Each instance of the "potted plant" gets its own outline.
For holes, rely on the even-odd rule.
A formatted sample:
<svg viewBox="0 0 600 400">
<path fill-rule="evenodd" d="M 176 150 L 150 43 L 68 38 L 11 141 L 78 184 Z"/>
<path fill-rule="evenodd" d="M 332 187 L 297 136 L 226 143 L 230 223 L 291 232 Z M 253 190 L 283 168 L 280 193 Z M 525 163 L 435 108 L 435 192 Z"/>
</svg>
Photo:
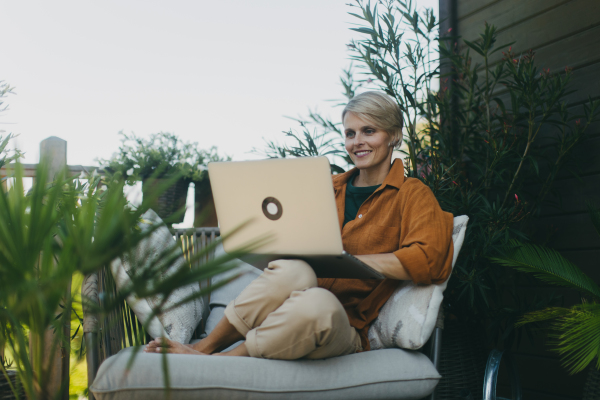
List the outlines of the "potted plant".
<svg viewBox="0 0 600 400">
<path fill-rule="evenodd" d="M 211 187 L 206 166 L 209 162 L 226 161 L 230 161 L 232 157 L 228 156 L 222 157 L 218 155 L 217 148 L 213 146 L 209 150 L 195 149 L 194 156 L 196 163 L 192 170 L 191 180 L 195 185 L 195 210 L 194 227 L 216 227 L 218 224 Z"/>
<path fill-rule="evenodd" d="M 123 193 L 124 181 L 105 182 L 100 176 L 88 176 L 88 183 L 82 184 L 75 178 L 59 178 L 48 185 L 48 172 L 43 164 L 38 165 L 33 186 L 27 194 L 23 188 L 23 168 L 18 163 L 15 167 L 14 184 L 9 190 L 0 190 L 0 348 L 6 347 L 12 359 L 12 366 L 18 378 L 15 384 L 3 359 L 0 365 L 0 373 L 14 394 L 24 391 L 28 399 L 53 399 L 61 397 L 68 391 L 67 381 L 56 382 L 54 358 L 60 348 L 70 354 L 70 339 L 64 328 L 66 321 L 70 320 L 74 304 L 78 299 L 68 288 L 75 274 L 86 276 L 100 271 L 114 259 L 130 253 L 143 240 L 149 237 L 159 225 L 147 230 L 139 230 L 138 224 L 143 214 L 163 189 L 170 185 L 168 181 L 144 199 L 141 205 L 135 209 L 130 208 Z M 156 296 L 166 297 L 176 289 L 231 269 L 236 264 L 226 264 L 232 259 L 229 255 L 200 268 L 184 268 L 168 281 L 163 280 L 163 269 L 156 268 L 131 277 L 131 285 L 111 296 L 107 296 L 101 305 L 91 305 L 93 313 L 101 317 L 112 311 L 121 310 L 124 301 L 131 293 L 141 298 Z M 154 265 L 168 265 L 173 259 L 173 253 L 168 251 L 158 254 Z M 199 252 L 187 260 L 191 263 L 206 257 L 206 253 Z M 136 342 L 144 341 L 143 330 L 137 330 Z M 86 296 L 81 300 L 87 304 Z M 206 290 L 197 294 L 204 295 Z"/>
<path fill-rule="evenodd" d="M 120 131 L 122 137 L 119 152 L 112 159 L 99 161 L 111 175 L 120 174 L 129 184 L 133 184 L 137 181 L 142 181 L 142 191 L 145 196 L 154 191 L 165 180 L 177 174 L 181 177 L 176 182 L 157 198 L 156 204 L 152 207 L 160 217 L 171 223 L 178 223 L 183 221 L 185 203 L 190 182 L 202 182 L 205 178 L 203 172 L 208 161 L 218 159 L 215 147 L 208 151 L 197 149 L 197 143 L 183 142 L 175 134 L 164 132 L 155 133 L 147 139 L 138 137 L 134 134 L 128 135 Z"/>
<path fill-rule="evenodd" d="M 439 34 L 439 24 L 432 10 L 418 13 L 413 2 L 399 0 L 392 2 L 356 2 L 351 13 L 357 23 L 352 29 L 363 36 L 348 45 L 354 65 L 343 76 L 344 95 L 349 101 L 359 89 L 383 91 L 395 99 L 403 112 L 405 135 L 403 149 L 406 175 L 420 180 L 431 188 L 443 209 L 456 215 L 468 215 L 470 219 L 465 241 L 445 293 L 446 328 L 444 337 L 463 339 L 468 349 L 485 348 L 483 326 L 487 326 L 490 340 L 501 342 L 508 348 L 522 332 L 513 330 L 515 320 L 526 311 L 546 307 L 553 299 L 545 297 L 536 304 L 521 293 L 516 283 L 520 272 L 494 264 L 489 260 L 512 239 L 527 239 L 541 205 L 545 204 L 558 174 L 573 161 L 573 150 L 590 136 L 588 127 L 600 118 L 600 101 L 590 100 L 579 115 L 566 105 L 572 70 L 552 72 L 537 65 L 533 51 L 515 55 L 510 43 L 497 43 L 497 30 L 488 24 L 475 42 L 461 41 L 451 32 Z M 268 141 L 265 153 L 271 157 L 293 157 L 319 154 L 329 156 L 337 167 L 345 169 L 343 132 L 339 124 L 312 111 L 308 118 L 297 119 L 304 129 L 303 135 L 289 135 L 289 146 Z M 470 393 L 479 392 L 485 358 L 478 355 L 476 360 L 464 363 L 477 369 L 460 371 L 458 375 L 475 380 Z M 545 147 L 539 146 L 540 139 L 550 131 L 554 142 Z M 447 379 L 438 386 L 438 396 L 445 397 Z M 482 331 L 475 338 L 480 343 L 474 343 L 464 332 Z M 454 342 L 453 349 L 465 359 L 466 350 Z M 442 352 L 442 375 L 459 370 L 455 364 L 445 371 Z M 317 126 L 314 135 L 307 129 L 308 125 Z M 502 60 L 491 63 L 494 54 Z M 447 394 L 461 391 L 448 388 Z"/>
<path fill-rule="evenodd" d="M 583 371 L 588 365 L 592 363 L 584 393 L 584 399 L 598 398 L 600 394 L 600 331 L 597 326 L 600 319 L 600 286 L 584 273 L 575 265 L 562 256 L 558 251 L 542 246 L 538 246 L 531 243 L 521 243 L 517 241 L 513 241 L 506 247 L 503 255 L 491 259 L 498 264 L 514 268 L 520 271 L 533 274 L 543 282 L 576 290 L 582 295 L 582 303 L 569 307 L 548 307 L 541 310 L 526 313 L 516 325 L 521 326 L 533 322 L 552 321 L 551 334 L 553 350 L 560 354 L 564 365 L 571 374 Z M 595 229 L 600 235 L 600 210 L 590 206 L 589 211 Z"/>
</svg>

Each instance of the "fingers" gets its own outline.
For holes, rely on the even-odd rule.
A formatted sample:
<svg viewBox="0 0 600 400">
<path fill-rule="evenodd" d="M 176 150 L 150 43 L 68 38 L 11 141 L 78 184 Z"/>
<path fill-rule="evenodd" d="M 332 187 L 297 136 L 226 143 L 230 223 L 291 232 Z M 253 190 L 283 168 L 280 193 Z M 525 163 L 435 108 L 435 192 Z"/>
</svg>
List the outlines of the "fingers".
<svg viewBox="0 0 600 400">
<path fill-rule="evenodd" d="M 173 347 L 173 342 L 170 340 L 166 338 L 157 338 L 153 340 L 152 340 L 147 344 L 145 349 L 144 350 L 145 352 L 154 353 L 154 352 L 159 353 L 164 352 L 162 351 L 169 352 L 170 347 Z"/>
</svg>

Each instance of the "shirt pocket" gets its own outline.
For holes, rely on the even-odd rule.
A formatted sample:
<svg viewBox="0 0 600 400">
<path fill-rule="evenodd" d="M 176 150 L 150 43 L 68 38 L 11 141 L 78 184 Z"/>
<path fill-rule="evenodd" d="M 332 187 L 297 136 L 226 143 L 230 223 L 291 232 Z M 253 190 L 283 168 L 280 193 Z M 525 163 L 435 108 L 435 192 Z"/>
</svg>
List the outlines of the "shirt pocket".
<svg viewBox="0 0 600 400">
<path fill-rule="evenodd" d="M 369 229 L 366 245 L 364 254 L 375 254 L 390 253 L 399 249 L 400 227 L 375 225 Z"/>
</svg>

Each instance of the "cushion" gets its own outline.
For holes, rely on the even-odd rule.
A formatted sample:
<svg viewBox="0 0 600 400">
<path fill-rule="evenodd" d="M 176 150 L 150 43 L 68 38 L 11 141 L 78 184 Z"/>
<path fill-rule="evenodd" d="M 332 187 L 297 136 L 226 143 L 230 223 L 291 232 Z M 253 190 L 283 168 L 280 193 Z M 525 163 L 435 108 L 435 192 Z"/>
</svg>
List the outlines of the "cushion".
<svg viewBox="0 0 600 400">
<path fill-rule="evenodd" d="M 447 279 L 444 283 L 424 286 L 418 286 L 410 281 L 403 281 L 381 309 L 377 318 L 371 326 L 368 332 L 369 341 L 372 349 L 376 349 L 396 347 L 407 349 L 419 349 L 425 344 L 433 332 L 443 298 L 443 293 L 447 285 Z M 453 268 L 464 240 L 467 223 L 469 218 L 464 215 L 454 218 L 454 227 L 452 236 L 454 247 L 454 253 L 452 263 Z"/>
<path fill-rule="evenodd" d="M 305 399 L 419 399 L 431 394 L 441 377 L 427 357 L 420 353 L 398 349 L 385 349 L 320 360 L 302 360 L 288 361 L 241 357 L 199 356 L 171 354 L 165 356 L 168 364 L 171 393 L 173 399 Z M 130 347 L 104 361 L 90 389 L 98 400 L 141 399 L 148 400 L 165 398 L 164 380 L 161 354 L 137 352 L 130 369 L 126 368 L 132 354 Z"/>
<path fill-rule="evenodd" d="M 152 266 L 162 253 L 171 249 L 177 253 L 177 261 L 169 266 L 165 265 L 162 274 L 158 278 L 166 278 L 181 268 L 190 268 L 185 260 L 180 246 L 178 246 L 171 232 L 154 211 L 149 210 L 142 215 L 140 227 L 144 231 L 157 224 L 161 225 L 150 236 L 142 241 L 133 251 L 111 262 L 111 270 L 118 290 L 130 286 L 132 273 Z M 142 323 L 146 326 L 146 331 L 154 338 L 163 336 L 182 343 L 188 343 L 202 316 L 202 300 L 199 296 L 194 300 L 151 318 L 152 310 L 160 305 L 162 301 L 162 296 L 156 296 L 142 299 L 130 294 L 126 299 L 128 304 Z M 174 290 L 163 306 L 169 308 L 180 301 L 200 292 L 200 285 L 196 282 Z"/>
</svg>

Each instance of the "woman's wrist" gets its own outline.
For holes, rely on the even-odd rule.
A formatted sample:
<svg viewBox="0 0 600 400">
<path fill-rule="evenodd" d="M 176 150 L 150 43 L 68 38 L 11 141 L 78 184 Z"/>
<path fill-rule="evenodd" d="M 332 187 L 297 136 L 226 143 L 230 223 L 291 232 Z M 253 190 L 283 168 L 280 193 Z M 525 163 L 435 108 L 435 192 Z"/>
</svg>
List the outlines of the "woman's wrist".
<svg viewBox="0 0 600 400">
<path fill-rule="evenodd" d="M 388 278 L 400 280 L 411 280 L 410 276 L 402 265 L 399 259 L 392 253 L 386 253 L 382 254 L 362 255 L 354 256 L 377 271 L 381 273 Z"/>
</svg>

